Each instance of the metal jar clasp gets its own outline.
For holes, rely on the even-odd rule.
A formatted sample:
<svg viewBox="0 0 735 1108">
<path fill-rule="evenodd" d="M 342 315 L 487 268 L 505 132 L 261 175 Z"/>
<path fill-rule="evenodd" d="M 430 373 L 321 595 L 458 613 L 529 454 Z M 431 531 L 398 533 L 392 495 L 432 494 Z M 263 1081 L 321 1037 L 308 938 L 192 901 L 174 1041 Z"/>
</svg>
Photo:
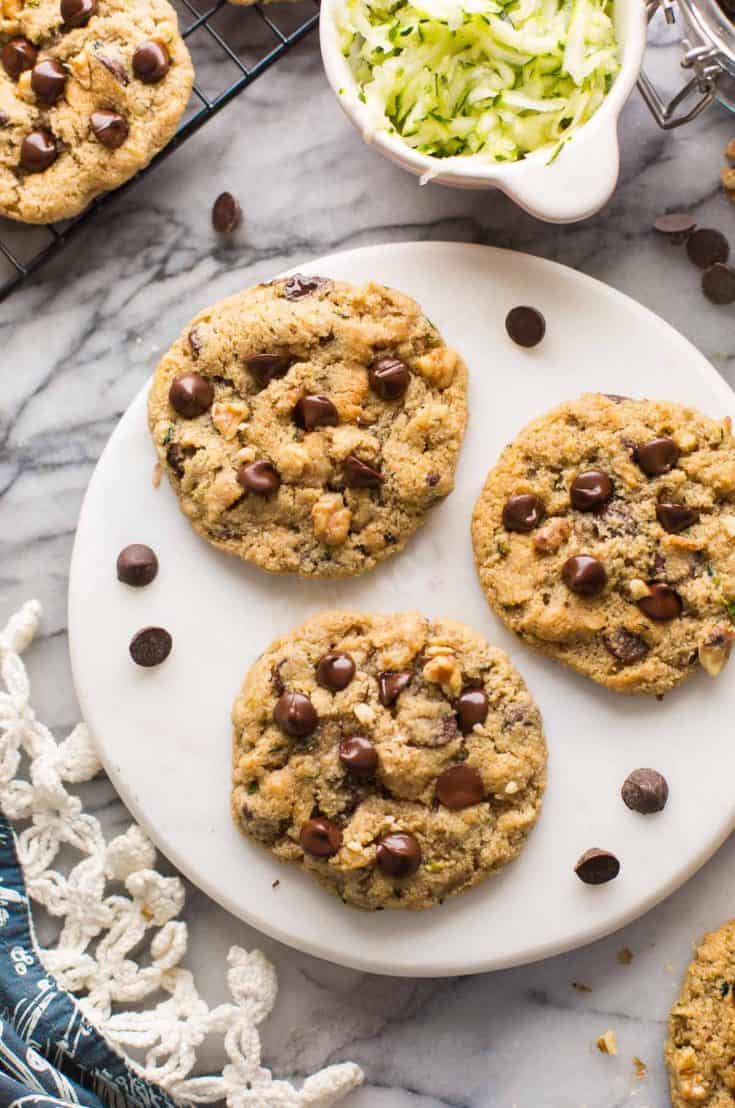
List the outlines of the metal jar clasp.
<svg viewBox="0 0 735 1108">
<path fill-rule="evenodd" d="M 716 84 L 722 70 L 714 47 L 705 45 L 691 46 L 683 39 L 684 54 L 681 61 L 682 68 L 692 71 L 692 76 L 670 100 L 663 99 L 644 70 L 640 72 L 637 83 L 640 93 L 660 128 L 669 130 L 687 123 L 696 118 L 711 105 L 715 98 Z M 676 18 L 671 0 L 648 0 L 646 7 L 649 24 L 659 7 L 663 8 L 667 22 L 674 23 Z M 700 97 L 686 110 L 686 103 L 694 94 Z"/>
</svg>

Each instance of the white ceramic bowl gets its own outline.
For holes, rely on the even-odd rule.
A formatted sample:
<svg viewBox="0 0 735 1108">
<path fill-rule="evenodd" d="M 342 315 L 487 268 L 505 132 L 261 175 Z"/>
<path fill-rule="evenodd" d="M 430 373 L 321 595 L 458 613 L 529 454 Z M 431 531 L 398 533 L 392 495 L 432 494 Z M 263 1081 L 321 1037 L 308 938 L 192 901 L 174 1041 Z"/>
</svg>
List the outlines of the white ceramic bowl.
<svg viewBox="0 0 735 1108">
<path fill-rule="evenodd" d="M 615 0 L 615 29 L 621 48 L 621 70 L 608 96 L 590 121 L 581 128 L 550 165 L 547 153 L 535 153 L 516 163 L 485 164 L 470 156 L 439 160 L 411 149 L 397 137 L 367 126 L 364 107 L 358 99 L 356 85 L 349 66 L 340 49 L 334 15 L 339 0 L 321 0 L 320 45 L 327 78 L 342 108 L 366 141 L 403 168 L 419 176 L 430 174 L 433 181 L 459 188 L 499 189 L 532 215 L 549 222 L 573 222 L 588 218 L 605 204 L 615 188 L 619 170 L 618 118 L 636 82 L 645 50 L 647 22 L 643 0 Z"/>
</svg>

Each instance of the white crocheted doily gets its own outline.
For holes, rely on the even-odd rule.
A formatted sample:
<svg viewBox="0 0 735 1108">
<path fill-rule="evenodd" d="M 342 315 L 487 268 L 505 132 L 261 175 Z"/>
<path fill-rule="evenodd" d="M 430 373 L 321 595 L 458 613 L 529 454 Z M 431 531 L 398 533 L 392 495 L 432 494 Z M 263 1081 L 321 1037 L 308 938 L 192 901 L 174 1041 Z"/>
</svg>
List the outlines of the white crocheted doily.
<svg viewBox="0 0 735 1108">
<path fill-rule="evenodd" d="M 39 951 L 44 967 L 79 1001 L 80 1007 L 113 1048 L 125 1055 L 131 1068 L 159 1086 L 180 1104 L 205 1104 L 223 1101 L 231 1108 L 329 1108 L 363 1080 L 361 1070 L 351 1062 L 330 1066 L 308 1078 L 299 1091 L 262 1067 L 258 1025 L 269 1015 L 277 995 L 275 970 L 261 952 L 230 948 L 227 979 L 233 1002 L 210 1008 L 198 992 L 192 973 L 180 966 L 187 950 L 187 925 L 179 919 L 186 895 L 181 880 L 156 872 L 156 850 L 136 824 L 107 843 L 98 820 L 84 812 L 80 798 L 66 788 L 92 779 L 101 769 L 89 732 L 81 723 L 60 743 L 37 718 L 30 704 L 30 681 L 20 656 L 33 642 L 42 612 L 38 601 L 29 601 L 9 621 L 0 634 L 0 808 L 18 831 L 18 849 L 29 898 L 63 923 L 55 947 Z M 198 1048 L 213 1033 L 222 1037 L 228 1062 L 219 1076 L 195 1076 Z M 82 857 L 64 874 L 54 867 L 61 851 L 70 849 Z M 143 1010 L 119 1010 L 119 1006 L 141 1006 L 151 995 L 163 992 L 167 998 Z M 145 1058 L 141 1065 L 129 1054 Z"/>
</svg>

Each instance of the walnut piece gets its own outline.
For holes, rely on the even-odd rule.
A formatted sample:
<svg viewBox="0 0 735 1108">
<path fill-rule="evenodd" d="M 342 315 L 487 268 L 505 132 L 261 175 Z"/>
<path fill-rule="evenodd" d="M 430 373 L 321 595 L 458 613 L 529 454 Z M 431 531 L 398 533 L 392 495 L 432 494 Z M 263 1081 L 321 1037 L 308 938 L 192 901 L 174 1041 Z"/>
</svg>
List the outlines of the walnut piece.
<svg viewBox="0 0 735 1108">
<path fill-rule="evenodd" d="M 715 677 L 719 675 L 728 660 L 735 633 L 730 627 L 720 626 L 711 631 L 699 646 L 698 653 L 700 664 L 710 676 Z"/>
<path fill-rule="evenodd" d="M 608 1030 L 596 1040 L 596 1044 L 601 1053 L 611 1055 L 617 1055 L 617 1042 L 614 1030 Z"/>
<path fill-rule="evenodd" d="M 446 347 L 439 347 L 427 354 L 415 359 L 413 365 L 425 379 L 440 389 L 445 389 L 450 385 L 455 375 L 458 357 L 454 351 Z"/>
<path fill-rule="evenodd" d="M 721 180 L 724 187 L 729 190 L 735 189 L 735 167 L 731 166 L 724 166 L 721 171 Z"/>
<path fill-rule="evenodd" d="M 211 412 L 212 422 L 221 435 L 227 440 L 231 440 L 236 436 L 239 425 L 249 417 L 249 408 L 245 403 L 238 401 L 230 401 L 226 402 L 217 402 L 213 404 Z"/>
<path fill-rule="evenodd" d="M 650 590 L 647 584 L 641 579 L 634 578 L 629 583 L 629 591 L 630 595 L 633 600 L 638 600 L 646 596 L 650 595 Z"/>
<path fill-rule="evenodd" d="M 445 653 L 429 659 L 423 667 L 423 676 L 426 681 L 440 685 L 446 696 L 453 697 L 458 696 L 462 688 L 462 673 L 455 656 Z"/>
<path fill-rule="evenodd" d="M 316 538 L 328 545 L 333 546 L 342 544 L 348 536 L 353 513 L 344 504 L 341 494 L 337 493 L 329 493 L 321 496 L 314 505 L 311 512 L 312 521 Z"/>
<path fill-rule="evenodd" d="M 536 532 L 533 541 L 534 548 L 538 553 L 545 554 L 556 552 L 559 548 L 569 537 L 571 529 L 568 519 L 559 517 L 551 520 Z"/>
</svg>

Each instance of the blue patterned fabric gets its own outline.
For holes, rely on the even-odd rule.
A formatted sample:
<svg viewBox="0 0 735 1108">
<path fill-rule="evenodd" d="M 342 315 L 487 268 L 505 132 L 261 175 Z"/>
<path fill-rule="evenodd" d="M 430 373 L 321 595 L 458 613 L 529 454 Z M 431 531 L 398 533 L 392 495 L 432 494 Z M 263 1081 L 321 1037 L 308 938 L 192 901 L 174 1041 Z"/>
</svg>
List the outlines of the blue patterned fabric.
<svg viewBox="0 0 735 1108">
<path fill-rule="evenodd" d="M 63 1108 L 72 1104 L 93 1108 L 174 1108 L 174 1101 L 160 1089 L 139 1077 L 84 1018 L 75 999 L 61 988 L 40 964 L 22 872 L 18 860 L 15 836 L 8 822 L 0 815 L 0 1108 Z"/>
</svg>

